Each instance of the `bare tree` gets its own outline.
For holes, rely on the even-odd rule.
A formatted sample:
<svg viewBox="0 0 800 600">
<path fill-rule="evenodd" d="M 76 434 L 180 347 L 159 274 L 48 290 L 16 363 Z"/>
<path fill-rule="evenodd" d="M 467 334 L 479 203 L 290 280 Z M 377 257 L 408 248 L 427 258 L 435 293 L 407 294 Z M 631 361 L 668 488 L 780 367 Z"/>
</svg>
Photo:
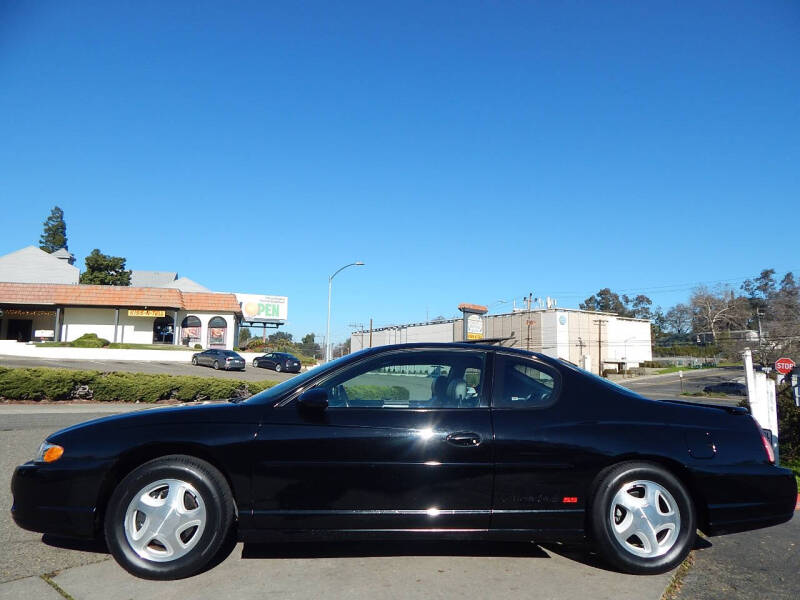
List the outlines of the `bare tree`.
<svg viewBox="0 0 800 600">
<path fill-rule="evenodd" d="M 666 327 L 672 332 L 678 335 L 686 335 L 691 331 L 692 325 L 692 319 L 693 315 L 691 307 L 683 303 L 679 303 L 668 310 L 664 317 Z"/>
<path fill-rule="evenodd" d="M 712 290 L 704 285 L 694 289 L 690 301 L 692 316 L 692 322 L 695 332 L 710 332 L 715 341 L 720 331 L 744 328 L 750 316 L 749 304 L 745 298 L 738 296 L 729 287 L 718 287 Z"/>
</svg>

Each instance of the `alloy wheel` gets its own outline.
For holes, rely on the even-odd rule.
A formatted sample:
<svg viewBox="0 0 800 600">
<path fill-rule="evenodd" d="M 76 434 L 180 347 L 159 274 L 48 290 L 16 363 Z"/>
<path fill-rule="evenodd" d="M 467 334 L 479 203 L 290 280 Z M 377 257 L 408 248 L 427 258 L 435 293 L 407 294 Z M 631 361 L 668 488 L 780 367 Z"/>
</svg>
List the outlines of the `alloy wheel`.
<svg viewBox="0 0 800 600">
<path fill-rule="evenodd" d="M 664 555 L 674 546 L 681 528 L 681 515 L 676 500 L 664 486 L 653 481 L 645 480 L 635 480 L 623 484 L 615 494 L 610 505 L 608 516 L 613 534 L 617 541 L 627 552 L 642 558 L 656 558 Z"/>
<path fill-rule="evenodd" d="M 128 543 L 138 556 L 144 559 L 156 562 L 174 561 L 188 554 L 201 539 L 207 520 L 205 503 L 202 497 L 190 483 L 177 479 L 163 479 L 149 484 L 137 492 L 131 500 L 126 511 L 124 521 L 124 532 Z"/>
</svg>

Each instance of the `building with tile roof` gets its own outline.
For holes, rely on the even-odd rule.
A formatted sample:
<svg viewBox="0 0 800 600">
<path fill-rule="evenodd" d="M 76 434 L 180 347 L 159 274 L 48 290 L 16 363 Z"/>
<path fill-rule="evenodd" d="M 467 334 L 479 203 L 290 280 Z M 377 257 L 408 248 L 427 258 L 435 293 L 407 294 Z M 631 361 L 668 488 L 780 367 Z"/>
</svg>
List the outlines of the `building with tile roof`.
<svg viewBox="0 0 800 600">
<path fill-rule="evenodd" d="M 112 342 L 143 344 L 171 344 L 192 347 L 231 349 L 237 344 L 239 326 L 276 328 L 285 322 L 288 302 L 286 297 L 214 292 L 186 277 L 179 278 L 176 272 L 152 271 L 132 271 L 131 286 L 79 285 L 79 270 L 73 266 L 74 256 L 64 249 L 51 254 L 31 246 L 0 257 L 0 340 L 15 340 L 23 342 L 34 340 L 72 341 L 89 332 Z"/>
</svg>

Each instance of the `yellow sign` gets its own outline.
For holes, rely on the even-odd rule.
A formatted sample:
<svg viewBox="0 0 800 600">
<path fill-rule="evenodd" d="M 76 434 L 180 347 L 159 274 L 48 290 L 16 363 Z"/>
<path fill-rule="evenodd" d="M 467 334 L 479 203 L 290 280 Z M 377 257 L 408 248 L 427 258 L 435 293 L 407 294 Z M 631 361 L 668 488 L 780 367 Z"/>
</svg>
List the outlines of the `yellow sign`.
<svg viewBox="0 0 800 600">
<path fill-rule="evenodd" d="M 480 333 L 472 333 L 468 332 L 467 337 L 468 340 L 474 340 L 483 339 L 483 335 Z"/>
<path fill-rule="evenodd" d="M 128 317 L 165 317 L 165 310 L 148 310 L 128 309 Z"/>
</svg>

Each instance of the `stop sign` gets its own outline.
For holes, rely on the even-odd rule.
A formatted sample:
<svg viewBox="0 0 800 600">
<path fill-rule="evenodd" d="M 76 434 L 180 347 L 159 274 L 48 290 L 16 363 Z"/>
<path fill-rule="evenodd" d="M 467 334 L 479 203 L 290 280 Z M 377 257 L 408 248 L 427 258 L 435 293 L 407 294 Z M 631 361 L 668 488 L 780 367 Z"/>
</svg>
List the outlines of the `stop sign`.
<svg viewBox="0 0 800 600">
<path fill-rule="evenodd" d="M 775 363 L 775 369 L 778 373 L 783 374 L 787 374 L 791 372 L 795 367 L 795 363 L 792 359 L 788 358 L 779 358 Z"/>
</svg>

